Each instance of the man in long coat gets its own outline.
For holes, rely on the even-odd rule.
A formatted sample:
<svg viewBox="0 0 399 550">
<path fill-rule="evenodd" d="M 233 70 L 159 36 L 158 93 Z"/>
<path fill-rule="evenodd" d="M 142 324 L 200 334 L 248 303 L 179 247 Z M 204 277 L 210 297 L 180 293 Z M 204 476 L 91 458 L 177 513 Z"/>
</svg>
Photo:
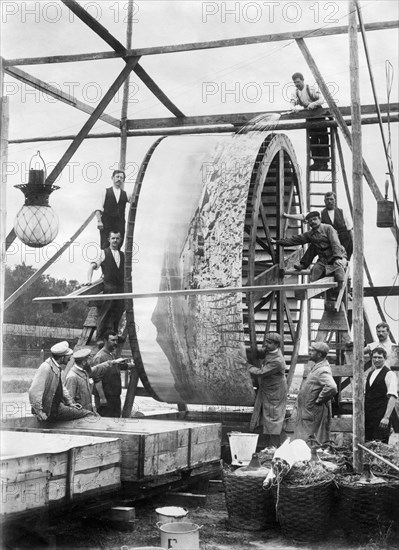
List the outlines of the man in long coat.
<svg viewBox="0 0 399 550">
<path fill-rule="evenodd" d="M 257 377 L 259 387 L 258 387 L 254 408 L 250 423 L 250 431 L 261 429 L 261 433 L 266 434 L 266 446 L 279 446 L 281 442 L 280 437 L 285 416 L 287 399 L 287 386 L 285 374 L 286 366 L 284 358 L 281 350 L 282 340 L 281 336 L 277 333 L 268 333 L 266 336 L 264 350 L 262 354 L 264 357 L 260 367 L 251 366 L 248 371 Z"/>
<path fill-rule="evenodd" d="M 311 345 L 309 354 L 310 360 L 313 363 L 306 379 L 302 384 L 298 395 L 297 408 L 297 420 L 293 439 L 302 439 L 306 441 L 311 436 L 315 436 L 318 441 L 322 443 L 330 439 L 331 411 L 331 399 L 337 394 L 337 387 L 333 378 L 329 363 L 326 358 L 329 351 L 329 346 L 323 342 L 315 342 Z"/>
</svg>

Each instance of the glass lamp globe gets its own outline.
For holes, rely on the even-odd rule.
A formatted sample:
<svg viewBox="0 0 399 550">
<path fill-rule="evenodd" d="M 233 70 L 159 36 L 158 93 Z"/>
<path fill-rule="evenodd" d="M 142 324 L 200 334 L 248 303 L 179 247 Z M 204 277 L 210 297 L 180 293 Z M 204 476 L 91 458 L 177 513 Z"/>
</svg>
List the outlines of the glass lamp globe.
<svg viewBox="0 0 399 550">
<path fill-rule="evenodd" d="M 29 175 L 28 184 L 22 184 L 14 186 L 23 192 L 25 196 L 25 203 L 19 211 L 16 216 L 14 224 L 14 229 L 17 236 L 22 242 L 28 246 L 36 248 L 42 247 L 52 242 L 58 234 L 59 222 L 58 216 L 49 204 L 49 195 L 60 187 L 45 183 L 45 169 L 29 168 Z M 43 159 L 38 151 L 37 155 L 45 168 Z"/>
</svg>

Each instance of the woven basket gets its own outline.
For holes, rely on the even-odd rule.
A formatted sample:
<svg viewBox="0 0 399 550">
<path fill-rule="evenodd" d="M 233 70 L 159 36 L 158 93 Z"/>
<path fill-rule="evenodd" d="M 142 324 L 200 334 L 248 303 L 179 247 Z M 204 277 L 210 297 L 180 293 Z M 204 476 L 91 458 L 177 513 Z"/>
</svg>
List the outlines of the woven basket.
<svg viewBox="0 0 399 550">
<path fill-rule="evenodd" d="M 377 534 L 380 530 L 395 524 L 398 528 L 399 518 L 399 483 L 381 483 L 366 485 L 350 484 L 341 479 L 339 486 L 339 513 L 340 523 L 347 537 L 351 539 L 362 540 Z"/>
<path fill-rule="evenodd" d="M 280 483 L 273 491 L 276 504 L 276 509 L 277 519 L 280 524 L 283 535 L 288 538 L 296 542 L 310 542 L 314 540 L 318 540 L 325 535 L 329 528 L 329 522 L 333 499 L 333 483 L 330 479 L 313 485 L 301 486 L 291 486 L 284 482 Z"/>
<path fill-rule="evenodd" d="M 275 517 L 275 510 L 272 492 L 263 489 L 263 484 L 264 476 L 260 477 L 240 477 L 224 470 L 223 478 L 228 516 L 228 523 L 230 527 L 234 529 L 254 530 L 263 530 L 274 526 L 276 522 Z"/>
</svg>

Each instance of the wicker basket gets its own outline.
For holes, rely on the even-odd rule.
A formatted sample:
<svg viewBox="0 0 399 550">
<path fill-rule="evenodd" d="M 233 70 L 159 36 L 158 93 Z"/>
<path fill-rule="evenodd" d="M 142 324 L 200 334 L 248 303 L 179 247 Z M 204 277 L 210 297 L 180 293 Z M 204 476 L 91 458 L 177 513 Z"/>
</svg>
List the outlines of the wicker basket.
<svg viewBox="0 0 399 550">
<path fill-rule="evenodd" d="M 377 534 L 380 530 L 396 524 L 396 528 L 398 528 L 399 518 L 399 483 L 379 483 L 367 485 L 365 484 L 351 484 L 341 480 L 339 484 L 339 513 L 340 523 L 347 537 L 351 539 L 363 540 Z"/>
<path fill-rule="evenodd" d="M 333 482 L 330 480 L 324 481 L 315 484 L 304 486 L 291 486 L 284 482 L 275 487 L 273 493 L 275 498 L 277 518 L 280 524 L 283 535 L 288 538 L 296 542 L 310 542 L 314 540 L 319 540 L 325 535 L 329 528 L 329 522 L 333 499 Z"/>
<path fill-rule="evenodd" d="M 276 524 L 274 502 L 271 490 L 263 490 L 263 484 L 264 476 L 260 477 L 239 477 L 228 471 L 223 471 L 223 477 L 229 526 L 234 529 L 254 530 L 263 530 L 271 527 Z"/>
</svg>

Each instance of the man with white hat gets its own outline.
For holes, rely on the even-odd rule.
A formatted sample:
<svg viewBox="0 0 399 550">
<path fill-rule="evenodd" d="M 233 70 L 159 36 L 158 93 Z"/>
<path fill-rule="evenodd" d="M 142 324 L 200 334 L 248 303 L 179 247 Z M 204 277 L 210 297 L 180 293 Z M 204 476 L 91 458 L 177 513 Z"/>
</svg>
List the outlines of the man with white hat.
<svg viewBox="0 0 399 550">
<path fill-rule="evenodd" d="M 72 399 L 86 410 L 93 411 L 92 400 L 92 391 L 90 383 L 90 377 L 91 371 L 90 362 L 91 348 L 83 348 L 73 353 L 73 356 L 75 363 L 68 373 L 65 381 L 65 385 Z"/>
<path fill-rule="evenodd" d="M 315 342 L 310 346 L 309 357 L 312 365 L 310 370 L 299 391 L 297 403 L 297 417 L 294 435 L 294 439 L 302 439 L 307 441 L 310 436 L 315 436 L 318 441 L 322 443 L 330 439 L 331 411 L 331 399 L 337 394 L 337 387 L 332 375 L 331 368 L 326 358 L 329 351 L 329 346 L 324 342 Z"/>
<path fill-rule="evenodd" d="M 40 365 L 35 375 L 29 390 L 29 398 L 33 413 L 41 421 L 71 420 L 84 417 L 93 414 L 73 401 L 61 379 L 61 373 L 65 368 L 73 352 L 70 348 L 67 341 L 63 341 L 54 345 L 50 350 L 52 355 Z"/>
</svg>

